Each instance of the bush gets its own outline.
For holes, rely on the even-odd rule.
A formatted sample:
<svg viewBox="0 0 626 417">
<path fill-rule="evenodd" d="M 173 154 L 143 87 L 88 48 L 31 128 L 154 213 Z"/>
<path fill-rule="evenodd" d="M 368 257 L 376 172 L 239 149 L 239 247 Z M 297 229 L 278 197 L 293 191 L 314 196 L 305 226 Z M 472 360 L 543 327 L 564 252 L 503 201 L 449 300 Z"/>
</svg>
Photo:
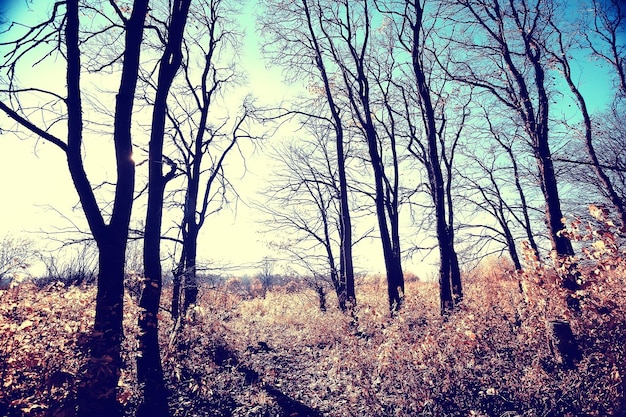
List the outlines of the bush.
<svg viewBox="0 0 626 417">
<path fill-rule="evenodd" d="M 170 344 L 171 321 L 166 313 L 160 323 L 164 367 L 171 394 L 170 402 L 172 415 L 289 416 L 293 411 L 287 404 L 305 405 L 325 416 L 365 415 L 370 416 L 473 416 L 506 417 L 625 416 L 626 334 L 626 254 L 613 224 L 597 219 L 598 225 L 573 221 L 568 235 L 581 244 L 580 257 L 566 260 L 569 266 L 578 265 L 581 289 L 572 294 L 580 301 L 577 311 L 567 307 L 568 292 L 559 285 L 563 273 L 562 264 L 530 264 L 525 272 L 515 272 L 505 263 L 490 261 L 465 274 L 465 299 L 459 308 L 444 319 L 438 315 L 438 289 L 436 283 L 408 281 L 404 306 L 392 319 L 389 313 L 385 294 L 376 280 L 362 282 L 357 291 L 358 306 L 348 315 L 334 309 L 321 313 L 313 289 L 268 292 L 265 298 L 251 298 L 247 287 L 238 279 L 230 279 L 223 288 L 201 288 L 199 301 L 183 330 Z M 28 284 L 0 292 L 0 370 L 4 383 L 0 398 L 3 414 L 39 416 L 72 404 L 74 379 L 84 355 L 83 345 L 93 317 L 94 288 L 55 284 L 41 290 Z M 119 394 L 131 416 L 139 396 L 134 367 L 137 307 L 126 299 L 126 365 Z M 569 366 L 562 362 L 550 342 L 549 322 L 556 319 L 567 319 L 582 355 Z"/>
</svg>

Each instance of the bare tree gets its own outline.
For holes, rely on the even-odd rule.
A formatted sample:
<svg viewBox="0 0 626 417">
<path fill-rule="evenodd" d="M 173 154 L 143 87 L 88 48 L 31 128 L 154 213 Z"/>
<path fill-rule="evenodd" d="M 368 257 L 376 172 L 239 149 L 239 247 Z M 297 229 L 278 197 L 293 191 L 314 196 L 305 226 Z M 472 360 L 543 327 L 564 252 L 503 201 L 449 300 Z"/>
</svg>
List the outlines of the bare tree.
<svg viewBox="0 0 626 417">
<path fill-rule="evenodd" d="M 570 240 L 561 233 L 564 227 L 557 180 L 550 146 L 549 123 L 549 94 L 546 81 L 546 57 L 541 46 L 553 39 L 547 23 L 554 12 L 555 4 L 538 1 L 506 2 L 495 0 L 484 2 L 469 0 L 458 0 L 458 15 L 471 18 L 465 19 L 450 18 L 462 27 L 453 38 L 460 49 L 454 65 L 450 72 L 457 79 L 491 93 L 495 99 L 516 114 L 528 137 L 536 162 L 546 206 L 545 217 L 553 250 L 561 257 L 574 254 Z M 481 62 L 478 67 L 472 62 Z"/>
<path fill-rule="evenodd" d="M 140 308 L 139 326 L 141 330 L 139 337 L 139 346 L 140 352 L 137 358 L 138 379 L 143 389 L 143 399 L 138 411 L 138 416 L 169 416 L 168 397 L 163 375 L 158 334 L 158 313 L 160 305 L 162 282 L 161 253 L 161 233 L 164 193 L 167 182 L 173 177 L 175 171 L 172 166 L 167 174 L 163 172 L 164 159 L 163 155 L 168 99 L 172 85 L 181 65 L 183 57 L 182 46 L 191 0 L 174 0 L 166 11 L 165 18 L 151 17 L 151 27 L 162 42 L 164 48 L 158 64 L 158 77 L 156 82 L 151 124 L 148 157 L 148 199 L 143 240 L 144 277 L 142 292 L 139 304 Z"/>
<path fill-rule="evenodd" d="M 275 264 L 275 260 L 271 258 L 266 256 L 261 260 L 260 265 L 260 270 L 256 276 L 259 280 L 261 282 L 263 294 L 263 298 L 265 298 L 268 290 L 274 285 L 275 278 L 274 273 Z"/>
<path fill-rule="evenodd" d="M 621 223 L 622 230 L 626 231 L 626 208 L 624 202 L 615 189 L 610 177 L 601 164 L 596 151 L 593 139 L 593 131 L 591 115 L 588 109 L 587 102 L 580 89 L 575 82 L 572 73 L 570 54 L 572 49 L 571 40 L 565 38 L 566 35 L 552 17 L 548 22 L 555 32 L 556 41 L 548 45 L 544 45 L 546 51 L 559 66 L 565 80 L 576 101 L 583 118 L 585 148 L 592 166 L 605 193 L 609 198 L 616 211 Z M 595 26 L 596 30 L 601 31 L 597 20 L 601 19 L 609 33 L 601 32 L 602 38 L 610 44 L 612 53 L 612 59 L 606 57 L 617 70 L 620 87 L 626 97 L 626 82 L 624 74 L 624 57 L 619 54 L 614 36 L 619 20 L 613 22 L 609 20 L 607 11 L 603 11 L 596 19 Z M 599 49 L 592 43 L 592 39 L 587 34 L 587 39 L 595 54 L 600 54 Z M 617 10 L 616 19 L 622 19 L 620 7 L 617 3 Z M 595 10 L 598 10 L 598 3 L 594 1 Z"/>
<path fill-rule="evenodd" d="M 402 75 L 394 84 L 399 96 L 399 106 L 390 106 L 391 99 L 386 97 L 385 102 L 390 109 L 390 114 L 397 112 L 404 125 L 403 134 L 409 138 L 408 151 L 425 167 L 428 177 L 429 193 L 434 206 L 436 233 L 440 256 L 440 290 L 442 315 L 449 311 L 462 300 L 461 277 L 457 254 L 454 245 L 454 217 L 452 191 L 454 157 L 465 123 L 472 92 L 467 93 L 468 100 L 456 106 L 447 90 L 454 89 L 444 71 L 438 70 L 435 56 L 445 51 L 446 46 L 442 39 L 434 39 L 435 28 L 442 25 L 440 17 L 441 3 L 429 3 L 425 1 L 378 1 L 377 5 L 385 14 L 392 29 L 389 55 L 397 54 L 402 63 L 394 72 Z M 452 110 L 459 115 L 459 119 L 448 120 Z"/>
<path fill-rule="evenodd" d="M 178 331 L 189 307 L 196 303 L 198 291 L 197 276 L 197 255 L 199 234 L 208 216 L 222 209 L 228 202 L 229 195 L 236 193 L 226 174 L 226 162 L 230 155 L 236 152 L 242 153 L 240 146 L 242 140 L 259 138 L 250 132 L 250 123 L 255 114 L 250 98 L 244 98 L 239 111 L 231 114 L 222 110 L 224 95 L 230 93 L 229 88 L 238 85 L 243 77 L 235 68 L 235 59 L 242 34 L 235 30 L 234 22 L 227 17 L 237 13 L 237 5 L 224 0 L 207 0 L 198 3 L 191 9 L 191 17 L 195 23 L 187 32 L 184 43 L 181 82 L 175 86 L 176 96 L 167 111 L 170 128 L 168 134 L 171 138 L 173 145 L 168 161 L 176 166 L 176 174 L 181 181 L 175 182 L 174 187 L 168 194 L 168 205 L 182 209 L 182 221 L 175 227 L 181 238 L 181 250 L 179 259 L 174 271 L 174 285 L 172 299 L 172 313 Z"/>
<path fill-rule="evenodd" d="M 350 119 L 365 140 L 368 154 L 368 162 L 372 171 L 374 186 L 374 199 L 379 230 L 386 270 L 389 306 L 392 313 L 400 308 L 404 295 L 404 280 L 402 268 L 399 234 L 399 174 L 396 143 L 393 134 L 388 137 L 389 141 L 383 141 L 383 135 L 378 129 L 375 113 L 374 91 L 372 86 L 368 63 L 371 54 L 372 18 L 373 10 L 369 1 L 365 0 L 357 2 L 344 2 L 322 9 L 318 19 L 321 31 L 328 46 L 328 52 L 338 69 L 338 76 L 350 110 Z M 391 163 L 385 163 L 384 151 L 390 155 Z"/>
<path fill-rule="evenodd" d="M 339 308 L 343 311 L 347 311 L 346 282 L 340 278 L 340 266 L 337 261 L 341 251 L 342 233 L 339 195 L 340 191 L 334 159 L 336 156 L 332 154 L 328 137 L 329 126 L 322 124 L 309 124 L 306 128 L 312 132 L 312 138 L 300 137 L 297 144 L 287 144 L 274 150 L 275 160 L 280 162 L 269 187 L 264 193 L 268 200 L 258 207 L 270 217 L 267 223 L 273 235 L 279 230 L 288 233 L 290 239 L 278 245 L 279 250 L 309 271 L 328 271 L 324 274 L 313 274 L 321 276 L 329 276 L 337 298 Z"/>
<path fill-rule="evenodd" d="M 521 226 L 529 246 L 532 251 L 532 256 L 536 261 L 540 261 L 540 253 L 532 226 L 531 211 L 532 207 L 522 182 L 523 178 L 527 176 L 518 162 L 520 150 L 514 150 L 515 143 L 519 143 L 520 126 L 511 132 L 505 118 L 499 119 L 498 115 L 492 114 L 484 107 L 480 107 L 487 125 L 484 129 L 478 130 L 477 141 L 488 144 L 487 148 L 476 145 L 471 157 L 473 166 L 480 169 L 476 172 L 467 170 L 460 174 L 479 192 L 480 199 L 466 197 L 473 204 L 490 214 L 496 219 L 499 227 L 495 234 L 502 236 L 516 269 L 522 269 L 521 259 L 518 255 L 515 228 Z"/>
<path fill-rule="evenodd" d="M 6 235 L 0 241 L 0 288 L 6 288 L 16 276 L 27 271 L 32 262 L 36 261 L 38 257 L 38 253 L 33 240 L 25 238 L 20 238 L 10 235 Z"/>
<path fill-rule="evenodd" d="M 331 70 L 332 62 L 327 55 L 327 47 L 324 42 L 324 37 L 319 27 L 321 16 L 321 3 L 312 1 L 302 0 L 284 8 L 274 7 L 262 24 L 262 32 L 270 37 L 266 44 L 266 52 L 276 62 L 282 65 L 290 65 L 293 77 L 300 73 L 306 74 L 312 81 L 316 80 L 321 83 L 320 96 L 324 97 L 324 103 L 329 113 L 328 122 L 333 128 L 335 137 L 337 174 L 339 187 L 340 221 L 340 247 L 338 275 L 340 294 L 340 304 L 343 310 L 347 304 L 354 305 L 356 301 L 352 247 L 353 228 L 349 203 L 346 167 L 346 135 L 339 102 L 336 98 L 337 92 L 334 86 L 334 76 Z M 310 63 L 302 59 L 308 56 L 315 64 L 313 69 Z M 322 110 L 318 116 L 325 116 Z M 277 10 L 279 19 L 276 15 Z"/>
<path fill-rule="evenodd" d="M 148 0 L 136 0 L 129 9 L 122 10 L 113 2 L 98 9 L 82 5 L 76 0 L 70 0 L 64 3 L 55 3 L 48 18 L 23 30 L 15 24 L 8 29 L 3 46 L 6 50 L 0 67 L 9 82 L 2 88 L 5 98 L 0 104 L 0 109 L 21 126 L 42 139 L 57 146 L 66 155 L 68 167 L 84 213 L 99 250 L 96 313 L 89 354 L 83 370 L 78 396 L 78 415 L 83 416 L 103 415 L 121 416 L 122 410 L 116 396 L 122 363 L 120 354 L 122 334 L 124 269 L 125 251 L 133 199 L 135 171 L 131 130 L 135 89 L 137 84 L 145 19 L 148 14 Z M 85 129 L 89 126 L 88 109 L 84 107 L 82 80 L 88 69 L 96 71 L 103 68 L 120 67 L 119 88 L 116 93 L 112 135 L 117 178 L 109 216 L 99 203 L 84 166 Z M 62 59 L 66 62 L 65 79 L 53 84 L 66 86 L 66 90 L 59 92 L 37 86 L 20 86 L 17 77 L 21 66 L 48 63 L 54 59 Z M 109 34 L 120 41 L 114 43 L 120 48 L 115 59 L 103 61 L 103 49 L 97 42 Z M 27 97 L 39 94 L 48 98 L 48 105 L 40 105 L 40 109 L 29 108 Z M 82 53 L 90 49 L 93 60 L 86 66 L 82 58 Z M 80 16 L 93 14 L 103 18 L 92 19 Z M 59 116 L 54 106 L 60 106 L 63 110 Z M 36 125 L 37 115 L 44 124 Z"/>
<path fill-rule="evenodd" d="M 607 62 L 615 71 L 617 78 L 617 90 L 622 98 L 626 98 L 626 48 L 623 35 L 626 25 L 626 8 L 621 0 L 591 0 L 592 9 L 589 17 L 586 22 L 586 26 L 583 30 L 583 35 L 587 41 L 587 45 L 591 50 L 595 56 Z"/>
</svg>

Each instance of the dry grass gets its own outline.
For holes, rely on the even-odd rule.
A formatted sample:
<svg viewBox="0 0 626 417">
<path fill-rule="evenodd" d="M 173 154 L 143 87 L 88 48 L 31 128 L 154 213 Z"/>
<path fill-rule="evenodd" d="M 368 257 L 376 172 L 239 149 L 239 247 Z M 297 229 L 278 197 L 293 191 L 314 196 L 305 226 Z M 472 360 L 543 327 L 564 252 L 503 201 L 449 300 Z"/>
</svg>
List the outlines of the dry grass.
<svg viewBox="0 0 626 417">
<path fill-rule="evenodd" d="M 366 280 L 358 289 L 358 306 L 351 315 L 333 309 L 320 313 L 316 296 L 312 291 L 277 290 L 267 293 L 266 298 L 246 298 L 227 289 L 204 289 L 193 319 L 173 344 L 168 344 L 171 325 L 165 312 L 161 323 L 164 366 L 172 394 L 170 402 L 174 416 L 290 416 L 301 415 L 348 416 L 488 416 L 492 417 L 625 416 L 626 336 L 626 258 L 614 240 L 591 233 L 589 248 L 580 261 L 582 290 L 574 294 L 582 306 L 577 313 L 566 307 L 566 293 L 558 286 L 562 271 L 534 264 L 523 274 L 512 272 L 508 266 L 492 260 L 464 276 L 466 296 L 461 308 L 445 320 L 438 316 L 438 291 L 435 284 L 409 281 L 405 305 L 394 319 L 388 315 L 385 289 L 375 280 Z M 82 349 L 93 315 L 94 289 L 56 286 L 41 289 L 29 284 L 0 292 L 0 371 L 3 382 L 0 401 L 7 416 L 53 415 L 71 395 L 75 376 L 84 354 Z M 546 323 L 553 318 L 569 319 L 583 354 L 573 369 L 567 369 L 550 348 Z M 138 398 L 134 367 L 136 304 L 128 298 L 125 351 L 127 366 L 119 395 L 132 415 Z"/>
</svg>

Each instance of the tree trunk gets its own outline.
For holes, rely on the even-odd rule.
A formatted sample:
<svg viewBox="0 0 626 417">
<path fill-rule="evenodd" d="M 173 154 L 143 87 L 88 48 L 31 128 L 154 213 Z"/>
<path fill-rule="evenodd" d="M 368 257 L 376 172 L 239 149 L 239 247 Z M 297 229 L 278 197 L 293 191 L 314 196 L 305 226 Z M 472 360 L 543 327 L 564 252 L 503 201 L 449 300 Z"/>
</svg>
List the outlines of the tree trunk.
<svg viewBox="0 0 626 417">
<path fill-rule="evenodd" d="M 348 199 L 348 191 L 345 167 L 345 156 L 343 148 L 343 134 L 339 134 L 336 138 L 337 147 L 338 169 L 338 173 L 340 188 L 339 194 L 340 204 L 340 277 L 345 295 L 345 299 L 343 303 L 343 308 L 345 311 L 346 301 L 352 305 L 356 305 L 356 299 L 353 262 L 352 247 L 352 233 L 351 218 Z"/>
<path fill-rule="evenodd" d="M 165 385 L 160 355 L 160 349 L 158 333 L 158 313 L 160 305 L 162 282 L 162 275 L 160 255 L 160 233 L 162 206 L 162 196 L 159 201 L 158 194 L 154 192 L 155 188 L 159 187 L 161 194 L 164 187 L 163 178 L 150 178 L 150 187 L 148 210 L 144 239 L 144 261 L 145 275 L 140 303 L 140 315 L 138 323 L 140 329 L 139 338 L 139 354 L 137 358 L 137 370 L 138 380 L 143 390 L 143 401 L 138 410 L 138 416 L 169 416 L 168 393 Z"/>
<path fill-rule="evenodd" d="M 181 314 L 183 320 L 190 306 L 195 305 L 197 301 L 198 290 L 197 277 L 197 259 L 197 240 L 199 230 L 195 224 L 189 224 L 185 252 L 186 252 L 185 271 L 183 275 L 183 304 Z"/>
<path fill-rule="evenodd" d="M 516 243 L 510 230 L 505 219 L 503 222 L 503 230 L 504 232 L 508 250 L 512 261 L 516 270 L 518 271 L 522 269 L 521 261 L 517 252 Z"/>
<path fill-rule="evenodd" d="M 382 162 L 377 149 L 378 144 L 375 133 L 370 132 L 368 139 L 368 145 L 374 171 L 375 188 L 376 192 L 375 199 L 376 211 L 386 269 L 389 309 L 393 312 L 397 311 L 401 307 L 403 295 L 400 292 L 403 282 L 402 271 L 400 259 L 396 254 L 394 250 L 387 222 L 383 181 L 384 175 L 382 168 Z"/>
<path fill-rule="evenodd" d="M 550 151 L 546 139 L 541 139 L 536 147 L 536 152 L 542 187 L 546 204 L 546 223 L 548 227 L 552 248 L 560 257 L 565 256 L 572 256 L 574 253 L 570 240 L 560 232 L 564 230 L 563 217 L 558 192 L 558 188 Z"/>
<path fill-rule="evenodd" d="M 169 26 L 167 42 L 160 62 L 155 101 L 153 108 L 149 150 L 149 165 L 148 202 L 144 238 L 144 264 L 145 272 L 144 285 L 140 302 L 140 315 L 138 324 L 140 328 L 139 341 L 139 354 L 137 360 L 137 373 L 139 382 L 143 389 L 143 400 L 138 410 L 138 415 L 146 417 L 169 417 L 168 394 L 165 384 L 161 362 L 158 332 L 158 316 L 162 288 L 161 247 L 161 231 L 164 191 L 167 180 L 163 173 L 163 148 L 167 107 L 167 101 L 172 83 L 182 61 L 182 39 L 191 0 L 176 0 L 171 7 L 171 22 Z"/>
<path fill-rule="evenodd" d="M 179 262 L 175 269 L 172 271 L 173 277 L 173 283 L 171 303 L 171 314 L 172 320 L 175 324 L 177 322 L 180 314 L 180 308 L 181 290 L 182 278 L 184 273 L 185 267 L 185 253 L 183 248 Z"/>
<path fill-rule="evenodd" d="M 347 177 L 345 167 L 344 134 L 343 124 L 339 113 L 339 109 L 335 103 L 330 81 L 324 65 L 323 56 L 312 23 L 308 1 L 302 1 L 307 20 L 307 24 L 312 41 L 316 59 L 316 64 L 323 82 L 325 94 L 332 117 L 335 134 L 335 140 L 337 156 L 337 163 L 339 186 L 340 214 L 340 262 L 339 275 L 341 292 L 338 292 L 339 306 L 342 311 L 346 310 L 347 304 L 356 305 L 356 299 L 352 247 L 352 231 L 351 216 L 349 207 Z M 331 270 L 335 269 L 331 264 Z"/>
<path fill-rule="evenodd" d="M 122 321 L 123 317 L 123 292 L 125 249 L 125 239 L 121 236 L 116 240 L 105 243 L 99 243 L 99 270 L 97 288 L 96 313 L 93 331 L 90 344 L 90 357 L 83 369 L 82 376 L 78 389 L 78 415 L 83 417 L 98 416 L 122 416 L 122 408 L 117 399 L 120 370 L 123 366 L 121 358 L 121 343 L 123 335 Z"/>
<path fill-rule="evenodd" d="M 577 342 L 573 334 L 570 323 L 565 320 L 552 320 L 547 323 L 550 350 L 558 362 L 562 364 L 565 369 L 573 369 L 576 362 L 580 360 L 582 356 Z"/>
<path fill-rule="evenodd" d="M 513 170 L 516 189 L 520 198 L 521 207 L 523 219 L 522 226 L 525 230 L 529 245 L 538 261 L 540 260 L 540 254 L 531 226 L 531 222 L 525 194 L 521 184 L 518 165 L 511 146 L 507 145 L 500 141 L 498 141 L 507 153 L 511 162 Z"/>
<path fill-rule="evenodd" d="M 327 309 L 326 304 L 326 294 L 322 285 L 317 285 L 315 288 L 319 301 L 319 307 L 321 312 L 326 312 Z"/>
<path fill-rule="evenodd" d="M 421 59 L 422 55 L 422 44 L 421 37 L 423 13 L 421 2 L 413 2 L 411 6 L 415 14 L 414 21 L 410 23 L 412 39 L 411 47 L 412 67 L 421 106 L 424 123 L 426 142 L 424 154 L 419 156 L 427 170 L 429 180 L 431 196 L 435 210 L 436 232 L 440 255 L 439 285 L 440 289 L 440 306 L 441 314 L 445 315 L 453 309 L 454 305 L 462 300 L 462 290 L 460 272 L 457 256 L 454 249 L 452 224 L 447 224 L 445 197 L 446 193 L 438 148 L 435 110 L 432 103 L 429 86 Z M 449 201 L 450 212 L 447 214 L 452 218 L 451 201 Z M 417 152 L 413 151 L 414 155 L 418 156 Z"/>
<path fill-rule="evenodd" d="M 449 234 L 450 265 L 450 277 L 452 289 L 454 305 L 458 305 L 462 301 L 463 297 L 463 291 L 461 277 L 460 266 L 458 261 L 458 257 L 453 242 L 454 238 Z"/>
<path fill-rule="evenodd" d="M 373 122 L 371 119 L 371 113 L 369 108 L 368 97 L 363 96 L 361 99 L 364 107 L 364 118 L 362 122 L 366 137 L 370 158 L 370 162 L 373 169 L 375 188 L 375 205 L 386 270 L 389 308 L 392 313 L 400 309 L 403 299 L 403 295 L 400 290 L 404 285 L 403 274 L 401 264 L 401 260 L 397 248 L 394 250 L 392 238 L 387 220 L 388 216 L 386 204 L 386 194 L 391 191 L 385 189 L 384 183 L 386 178 L 384 170 L 384 165 L 378 149 L 379 145 L 378 138 Z M 361 74 L 362 80 L 366 79 L 364 74 Z"/>
<path fill-rule="evenodd" d="M 536 40 L 520 27 L 524 41 L 526 55 L 532 64 L 534 71 L 534 82 L 537 94 L 537 108 L 536 115 L 532 107 L 533 100 L 531 98 L 522 74 L 515 68 L 509 50 L 505 51 L 505 59 L 519 86 L 520 102 L 518 110 L 524 122 L 525 129 L 532 141 L 541 181 L 541 188 L 544 195 L 546 206 L 546 221 L 552 246 L 559 257 L 574 255 L 573 247 L 569 239 L 560 232 L 564 229 L 563 218 L 558 190 L 558 186 L 549 145 L 549 101 L 545 87 L 545 75 L 541 58 L 540 48 L 536 47 Z"/>
<path fill-rule="evenodd" d="M 354 297 L 354 290 L 352 290 L 352 298 L 349 298 L 345 276 L 342 278 L 341 273 L 337 270 L 336 263 L 331 244 L 331 240 L 326 213 L 322 213 L 322 219 L 324 226 L 324 246 L 326 250 L 331 280 L 337 296 L 338 306 L 342 312 L 347 312 L 349 302 L 352 308 L 357 300 Z M 339 239 L 343 239 L 341 235 Z"/>
<path fill-rule="evenodd" d="M 68 138 L 67 157 L 68 167 L 91 231 L 99 248 L 99 270 L 96 300 L 96 313 L 93 332 L 91 336 L 90 356 L 83 368 L 78 390 L 77 415 L 81 417 L 100 416 L 118 417 L 122 415 L 122 408 L 117 399 L 118 382 L 122 365 L 120 354 L 122 333 L 125 252 L 133 200 L 135 167 L 132 158 L 131 122 L 145 18 L 148 10 L 148 0 L 138 0 L 134 2 L 131 16 L 125 23 L 125 46 L 121 79 L 115 105 L 114 138 L 117 179 L 110 223 L 106 225 L 83 166 L 82 153 L 82 114 L 80 90 L 79 9 L 78 0 L 67 1 L 67 22 L 65 30 L 67 47 L 68 121 Z"/>
</svg>

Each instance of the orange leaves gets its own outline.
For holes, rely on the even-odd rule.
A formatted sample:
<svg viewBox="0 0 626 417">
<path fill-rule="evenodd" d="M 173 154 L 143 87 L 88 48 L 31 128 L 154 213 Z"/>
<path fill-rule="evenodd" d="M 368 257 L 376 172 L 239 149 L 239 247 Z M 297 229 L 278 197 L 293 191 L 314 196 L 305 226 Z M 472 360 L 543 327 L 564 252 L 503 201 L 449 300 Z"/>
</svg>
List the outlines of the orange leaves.
<svg viewBox="0 0 626 417">
<path fill-rule="evenodd" d="M 18 326 L 17 331 L 21 331 L 30 327 L 33 326 L 33 322 L 30 320 L 25 320 Z"/>
<path fill-rule="evenodd" d="M 389 317 L 385 296 L 374 283 L 364 280 L 359 289 L 359 305 L 351 316 L 332 309 L 319 313 L 315 292 L 301 288 L 292 291 L 268 292 L 266 298 L 247 298 L 233 286 L 202 290 L 193 321 L 169 342 L 170 321 L 168 313 L 159 314 L 164 370 L 172 392 L 172 406 L 178 414 L 258 415 L 277 406 L 262 388 L 270 384 L 286 395 L 319 410 L 322 415 L 479 415 L 539 415 L 549 409 L 556 415 L 565 415 L 565 406 L 572 406 L 576 415 L 612 415 L 619 405 L 624 375 L 620 360 L 626 356 L 626 347 L 615 342 L 626 338 L 626 294 L 623 256 L 610 257 L 611 236 L 590 231 L 589 253 L 603 252 L 601 258 L 585 258 L 584 287 L 573 294 L 581 300 L 581 315 L 572 318 L 572 328 L 584 347 L 583 357 L 574 370 L 561 370 L 549 351 L 545 321 L 558 311 L 557 272 L 549 265 L 538 265 L 522 273 L 512 271 L 509 265 L 494 263 L 477 268 L 467 275 L 466 297 L 461 306 L 444 321 L 438 315 L 437 283 L 408 281 L 405 306 L 394 318 Z M 11 412 L 41 414 L 54 401 L 63 401 L 75 386 L 74 379 L 49 391 L 42 382 L 57 369 L 77 376 L 85 349 L 79 341 L 89 331 L 93 313 L 93 289 L 56 287 L 44 290 L 23 286 L 0 293 L 0 352 L 2 384 L 0 402 L 12 405 Z M 137 305 L 127 298 L 124 349 L 127 368 L 122 370 L 118 398 L 129 410 L 137 404 L 140 393 L 133 365 L 137 349 Z M 110 358 L 98 358 L 98 368 L 106 372 Z M 517 280 L 523 279 L 523 295 Z"/>
</svg>

